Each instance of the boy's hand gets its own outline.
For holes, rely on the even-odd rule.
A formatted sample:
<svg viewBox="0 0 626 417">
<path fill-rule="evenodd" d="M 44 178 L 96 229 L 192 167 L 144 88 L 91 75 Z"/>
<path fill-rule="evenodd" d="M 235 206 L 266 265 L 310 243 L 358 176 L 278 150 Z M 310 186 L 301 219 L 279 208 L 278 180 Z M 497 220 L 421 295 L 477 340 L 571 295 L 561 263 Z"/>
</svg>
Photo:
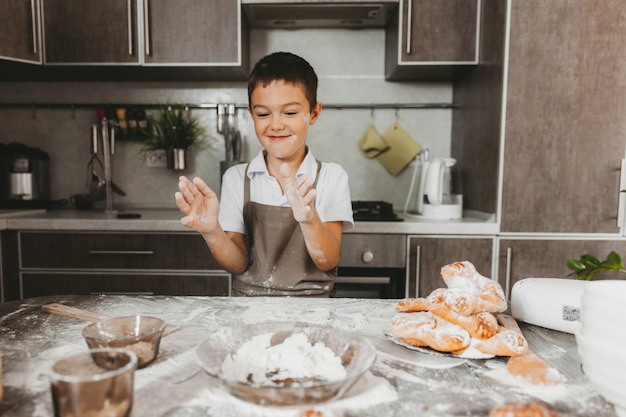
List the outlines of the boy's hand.
<svg viewBox="0 0 626 417">
<path fill-rule="evenodd" d="M 295 220 L 301 223 L 309 222 L 313 219 L 315 211 L 314 206 L 316 191 L 313 187 L 313 181 L 305 175 L 297 179 L 293 176 L 287 164 L 283 163 L 280 167 L 280 172 L 283 179 L 283 185 L 285 189 L 285 194 L 291 206 Z"/>
<path fill-rule="evenodd" d="M 185 177 L 181 176 L 178 183 L 179 191 L 175 193 L 175 197 L 176 203 L 181 212 L 186 216 L 181 219 L 182 224 L 195 230 L 201 233 L 209 233 L 219 228 L 218 218 L 219 208 L 219 201 L 215 192 L 208 187 L 204 181 L 197 177 L 191 181 Z"/>
</svg>

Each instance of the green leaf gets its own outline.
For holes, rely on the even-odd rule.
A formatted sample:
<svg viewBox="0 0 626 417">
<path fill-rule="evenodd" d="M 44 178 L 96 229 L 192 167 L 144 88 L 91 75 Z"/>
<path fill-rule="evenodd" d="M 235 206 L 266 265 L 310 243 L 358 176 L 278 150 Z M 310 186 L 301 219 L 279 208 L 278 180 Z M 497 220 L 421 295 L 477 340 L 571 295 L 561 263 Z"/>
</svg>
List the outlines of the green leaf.
<svg viewBox="0 0 626 417">
<path fill-rule="evenodd" d="M 616 269 L 623 269 L 623 266 L 622 261 L 620 257 L 615 251 L 611 251 L 608 256 L 605 262 L 611 265 Z"/>
<path fill-rule="evenodd" d="M 626 273 L 620 256 L 615 251 L 611 251 L 605 261 L 600 261 L 597 257 L 588 254 L 582 255 L 580 259 L 570 259 L 566 261 L 567 268 L 574 272 L 569 275 L 574 275 L 576 279 L 587 280 L 592 280 L 598 273 L 617 271 Z"/>
<path fill-rule="evenodd" d="M 599 259 L 591 255 L 586 254 L 588 255 L 583 255 L 581 258 L 581 262 L 582 262 L 588 267 L 596 267 L 601 264 L 600 263 Z"/>
</svg>

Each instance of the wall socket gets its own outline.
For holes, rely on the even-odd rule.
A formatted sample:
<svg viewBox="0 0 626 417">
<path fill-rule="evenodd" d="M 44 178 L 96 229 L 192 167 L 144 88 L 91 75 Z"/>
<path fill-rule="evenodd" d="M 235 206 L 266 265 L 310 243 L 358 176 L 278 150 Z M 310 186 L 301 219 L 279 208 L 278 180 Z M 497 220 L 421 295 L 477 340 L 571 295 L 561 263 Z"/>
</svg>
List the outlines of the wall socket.
<svg viewBox="0 0 626 417">
<path fill-rule="evenodd" d="M 165 150 L 161 149 L 162 150 L 158 150 L 150 151 L 147 155 L 146 162 L 146 166 L 150 168 L 167 168 L 167 156 Z"/>
</svg>

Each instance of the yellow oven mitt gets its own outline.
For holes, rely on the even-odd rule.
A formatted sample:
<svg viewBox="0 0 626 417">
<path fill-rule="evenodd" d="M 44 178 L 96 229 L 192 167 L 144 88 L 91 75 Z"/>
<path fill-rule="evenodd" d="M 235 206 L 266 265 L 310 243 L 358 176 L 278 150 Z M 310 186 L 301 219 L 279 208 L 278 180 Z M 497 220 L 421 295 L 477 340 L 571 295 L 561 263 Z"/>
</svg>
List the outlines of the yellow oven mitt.
<svg viewBox="0 0 626 417">
<path fill-rule="evenodd" d="M 373 158 L 379 155 L 389 149 L 389 147 L 387 144 L 377 131 L 373 125 L 370 125 L 364 135 L 359 139 L 358 144 L 359 148 L 364 156 L 368 158 Z"/>
<path fill-rule="evenodd" d="M 378 160 L 392 175 L 397 176 L 417 155 L 421 150 L 421 146 L 397 123 L 394 123 L 381 137 L 390 148 L 376 156 Z"/>
</svg>

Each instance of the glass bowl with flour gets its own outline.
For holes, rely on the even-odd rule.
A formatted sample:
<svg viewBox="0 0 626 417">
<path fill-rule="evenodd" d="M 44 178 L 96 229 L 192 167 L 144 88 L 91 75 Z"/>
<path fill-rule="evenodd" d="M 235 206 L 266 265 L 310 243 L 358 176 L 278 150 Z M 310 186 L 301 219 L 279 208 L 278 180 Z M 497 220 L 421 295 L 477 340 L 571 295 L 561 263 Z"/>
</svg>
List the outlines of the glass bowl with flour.
<svg viewBox="0 0 626 417">
<path fill-rule="evenodd" d="M 328 326 L 297 322 L 266 322 L 219 329 L 196 348 L 198 361 L 207 373 L 220 380 L 231 394 L 242 400 L 263 405 L 297 405 L 318 403 L 341 397 L 372 365 L 376 357 L 376 350 L 370 341 L 360 336 Z"/>
</svg>

